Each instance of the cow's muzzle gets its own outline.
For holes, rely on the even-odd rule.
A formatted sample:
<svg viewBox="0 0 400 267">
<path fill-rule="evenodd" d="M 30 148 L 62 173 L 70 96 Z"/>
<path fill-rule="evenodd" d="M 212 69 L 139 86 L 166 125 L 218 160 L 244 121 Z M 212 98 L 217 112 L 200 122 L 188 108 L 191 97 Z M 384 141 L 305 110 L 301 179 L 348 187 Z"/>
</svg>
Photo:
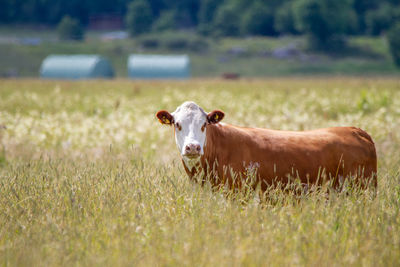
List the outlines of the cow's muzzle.
<svg viewBox="0 0 400 267">
<path fill-rule="evenodd" d="M 189 144 L 185 146 L 185 148 L 183 156 L 185 157 L 192 158 L 196 158 L 200 156 L 201 150 L 201 146 L 198 144 Z"/>
</svg>

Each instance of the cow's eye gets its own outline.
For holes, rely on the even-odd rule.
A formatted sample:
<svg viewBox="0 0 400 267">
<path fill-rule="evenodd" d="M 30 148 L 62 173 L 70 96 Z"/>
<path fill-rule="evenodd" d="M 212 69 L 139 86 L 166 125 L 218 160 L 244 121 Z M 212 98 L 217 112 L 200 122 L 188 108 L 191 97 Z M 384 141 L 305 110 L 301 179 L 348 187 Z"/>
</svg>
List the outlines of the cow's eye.
<svg viewBox="0 0 400 267">
<path fill-rule="evenodd" d="M 180 132 L 182 129 L 182 128 L 180 124 L 178 123 L 176 123 L 176 127 Z"/>
<path fill-rule="evenodd" d="M 203 133 L 206 127 L 206 123 L 205 122 L 201 128 L 201 130 Z"/>
</svg>

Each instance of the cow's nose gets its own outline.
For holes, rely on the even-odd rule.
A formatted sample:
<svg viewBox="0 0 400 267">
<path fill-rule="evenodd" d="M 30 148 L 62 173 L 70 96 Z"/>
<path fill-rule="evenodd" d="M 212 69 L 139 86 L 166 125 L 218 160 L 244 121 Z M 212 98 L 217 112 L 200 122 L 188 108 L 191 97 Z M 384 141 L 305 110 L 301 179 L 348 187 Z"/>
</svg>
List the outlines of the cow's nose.
<svg viewBox="0 0 400 267">
<path fill-rule="evenodd" d="M 201 149 L 200 145 L 196 144 L 188 144 L 187 146 L 186 144 L 185 150 L 186 154 L 192 155 L 196 155 L 200 153 Z"/>
</svg>

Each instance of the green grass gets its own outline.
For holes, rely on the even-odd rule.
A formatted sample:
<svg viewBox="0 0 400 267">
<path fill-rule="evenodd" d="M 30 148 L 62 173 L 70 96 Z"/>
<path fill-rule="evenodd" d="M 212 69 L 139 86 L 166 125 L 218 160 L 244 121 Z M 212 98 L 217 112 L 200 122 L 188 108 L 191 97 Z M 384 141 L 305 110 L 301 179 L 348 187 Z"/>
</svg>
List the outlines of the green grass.
<svg viewBox="0 0 400 267">
<path fill-rule="evenodd" d="M 209 45 L 206 51 L 193 51 L 189 49 L 184 49 L 171 51 L 162 46 L 152 49 L 144 49 L 140 43 L 140 38 L 105 42 L 100 40 L 101 32 L 88 32 L 86 40 L 82 42 L 66 41 L 58 42 L 56 33 L 52 30 L 29 30 L 14 26 L 6 27 L 2 26 L 0 30 L 0 37 L 11 37 L 15 38 L 30 37 L 40 37 L 43 41 L 39 46 L 29 46 L 18 44 L 10 44 L 0 43 L 0 75 L 4 76 L 15 71 L 22 77 L 38 77 L 40 66 L 44 58 L 50 54 L 99 54 L 108 58 L 114 67 L 118 77 L 127 77 L 127 59 L 129 54 L 136 53 L 177 54 L 187 54 L 191 57 L 192 77 L 215 77 L 227 72 L 234 72 L 246 77 L 251 77 L 326 74 L 333 75 L 398 75 L 399 71 L 392 62 L 387 44 L 384 37 L 373 38 L 365 37 L 349 37 L 349 44 L 350 48 L 334 55 L 330 55 L 307 51 L 305 38 L 300 36 L 289 36 L 277 38 L 225 38 L 217 40 L 207 40 Z M 295 44 L 300 50 L 309 55 L 303 58 L 297 57 L 290 59 L 277 59 L 266 55 L 275 49 Z M 175 38 L 185 38 L 189 40 L 195 37 L 193 33 L 166 33 L 164 38 L 171 40 Z M 238 56 L 228 52 L 236 47 L 243 48 L 246 52 Z"/>
<path fill-rule="evenodd" d="M 249 79 L 232 82 L 213 80 L 134 82 L 126 80 L 73 82 L 29 80 L 0 80 L 0 265 L 34 266 L 75 265 L 82 266 L 103 265 L 147 266 L 151 265 L 174 266 L 252 266 L 256 265 L 279 266 L 295 265 L 312 266 L 399 266 L 400 260 L 400 80 L 396 78 L 312 78 L 301 78 L 258 80 Z M 256 199 L 238 195 L 234 198 L 190 182 L 181 165 L 171 129 L 158 123 L 154 114 L 160 109 L 173 110 L 185 100 L 194 100 L 207 111 L 218 108 L 226 112 L 225 122 L 239 125 L 290 130 L 312 129 L 322 127 L 351 125 L 360 127 L 370 133 L 376 143 L 379 170 L 377 195 L 371 190 L 361 192 L 331 193 L 328 198 L 322 191 L 296 197 L 277 189 L 269 193 L 270 199 L 261 206 Z"/>
</svg>

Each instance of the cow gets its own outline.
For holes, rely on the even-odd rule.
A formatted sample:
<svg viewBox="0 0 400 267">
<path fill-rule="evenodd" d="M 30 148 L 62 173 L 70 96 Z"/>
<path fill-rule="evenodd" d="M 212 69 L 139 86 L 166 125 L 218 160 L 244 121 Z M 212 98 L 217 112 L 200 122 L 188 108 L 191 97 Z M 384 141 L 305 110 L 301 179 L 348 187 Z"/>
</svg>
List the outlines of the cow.
<svg viewBox="0 0 400 267">
<path fill-rule="evenodd" d="M 203 183 L 207 179 L 214 186 L 227 186 L 240 189 L 249 172 L 255 176 L 256 184 L 264 191 L 273 184 L 287 184 L 293 179 L 299 179 L 302 184 L 309 185 L 321 185 L 324 180 L 337 188 L 350 176 L 364 187 L 371 184 L 376 188 L 377 184 L 377 157 L 374 142 L 368 133 L 356 127 L 335 127 L 305 131 L 288 131 L 243 127 L 226 124 L 221 122 L 225 113 L 218 109 L 207 113 L 194 102 L 185 102 L 172 113 L 165 110 L 158 111 L 156 116 L 162 124 L 173 126 L 176 144 L 181 155 L 184 168 L 190 178 L 201 175 Z"/>
</svg>

